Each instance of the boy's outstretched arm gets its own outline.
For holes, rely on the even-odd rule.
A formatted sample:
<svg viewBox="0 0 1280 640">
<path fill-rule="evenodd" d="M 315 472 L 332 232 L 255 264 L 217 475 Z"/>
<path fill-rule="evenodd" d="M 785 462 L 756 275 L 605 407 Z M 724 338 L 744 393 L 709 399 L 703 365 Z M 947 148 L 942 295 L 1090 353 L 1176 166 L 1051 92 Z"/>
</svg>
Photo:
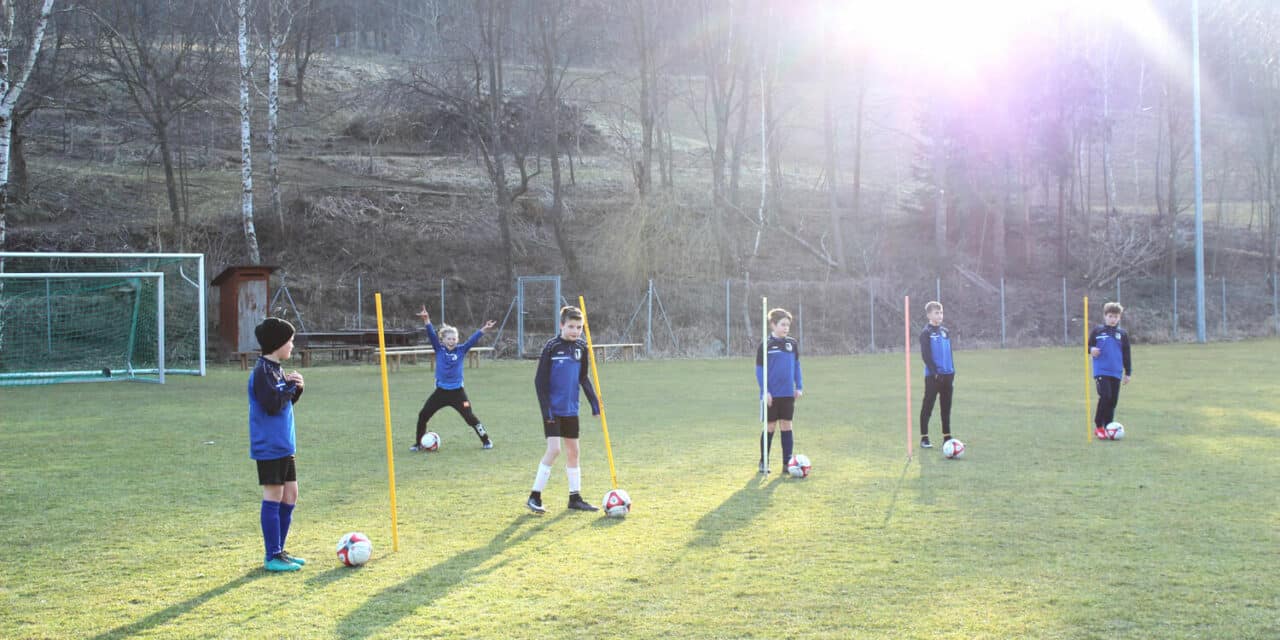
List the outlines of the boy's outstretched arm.
<svg viewBox="0 0 1280 640">
<path fill-rule="evenodd" d="M 467 341 L 460 346 L 459 349 L 464 352 L 475 346 L 496 323 L 492 320 L 488 320 L 481 329 L 479 329 L 470 336 Z"/>
<path fill-rule="evenodd" d="M 423 320 L 426 333 L 429 341 L 434 349 L 438 352 L 443 348 L 439 340 L 435 330 L 431 322 L 429 313 L 424 304 L 421 310 L 415 315 Z"/>
</svg>

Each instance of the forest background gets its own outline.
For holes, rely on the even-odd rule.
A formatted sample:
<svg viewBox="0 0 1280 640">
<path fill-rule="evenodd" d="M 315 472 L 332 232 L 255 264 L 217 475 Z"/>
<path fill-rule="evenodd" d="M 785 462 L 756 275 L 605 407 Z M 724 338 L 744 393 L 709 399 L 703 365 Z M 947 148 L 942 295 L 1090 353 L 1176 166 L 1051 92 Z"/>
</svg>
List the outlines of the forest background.
<svg viewBox="0 0 1280 640">
<path fill-rule="evenodd" d="M 1130 331 L 1147 341 L 1189 338 L 1192 304 L 1192 7 L 1178 1 L 913 3 L 779 2 L 775 0 L 527 0 L 4 0 L 1 145 L 8 160 L 0 207 L 0 248 L 9 251 L 176 251 L 205 253 L 209 277 L 234 264 L 274 264 L 294 303 L 278 310 L 320 330 L 372 325 L 372 292 L 382 292 L 390 324 L 410 327 L 419 304 L 438 309 L 446 292 L 450 322 L 468 328 L 509 311 L 517 275 L 559 274 L 568 299 L 584 292 L 595 308 L 594 323 L 607 339 L 635 339 L 635 312 L 653 280 L 661 293 L 667 353 L 711 355 L 749 350 L 759 294 L 805 313 L 815 351 L 840 352 L 890 346 L 902 328 L 902 295 L 947 301 L 949 322 L 983 343 L 1018 344 L 1056 344 L 1077 334 L 1079 295 L 1124 299 Z M 1264 0 L 1207 0 L 1199 3 L 1206 261 L 1215 337 L 1274 334 L 1280 206 L 1280 6 Z"/>
</svg>

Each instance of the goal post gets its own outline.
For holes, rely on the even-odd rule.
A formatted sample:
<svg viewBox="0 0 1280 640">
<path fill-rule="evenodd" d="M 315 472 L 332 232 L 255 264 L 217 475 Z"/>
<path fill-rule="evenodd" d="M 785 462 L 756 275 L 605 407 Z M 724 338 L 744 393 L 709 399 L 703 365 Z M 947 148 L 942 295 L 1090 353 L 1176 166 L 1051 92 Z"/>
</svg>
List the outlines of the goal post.
<svg viewBox="0 0 1280 640">
<path fill-rule="evenodd" d="M 163 383 L 165 378 L 165 273 L 159 272 L 38 272 L 34 273 L 0 273 L 0 386 L 53 383 L 127 380 Z"/>
<path fill-rule="evenodd" d="M 140 252 L 118 253 L 96 252 L 0 252 L 0 273 L 72 273 L 159 272 L 164 274 L 164 320 L 165 373 L 204 376 L 207 370 L 207 326 L 206 301 L 207 285 L 204 253 L 146 253 Z M 0 297 L 3 293 L 4 280 L 0 280 Z M 0 326 L 0 341 L 5 330 Z"/>
</svg>

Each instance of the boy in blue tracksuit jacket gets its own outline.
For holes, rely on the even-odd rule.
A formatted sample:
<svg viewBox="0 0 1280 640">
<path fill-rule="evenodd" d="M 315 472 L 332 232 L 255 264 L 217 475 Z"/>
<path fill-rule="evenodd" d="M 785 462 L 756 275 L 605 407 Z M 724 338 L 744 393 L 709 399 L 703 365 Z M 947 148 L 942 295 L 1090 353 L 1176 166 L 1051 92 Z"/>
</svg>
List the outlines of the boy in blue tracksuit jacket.
<svg viewBox="0 0 1280 640">
<path fill-rule="evenodd" d="M 263 487 L 260 520 L 265 550 L 264 569 L 277 572 L 298 571 L 306 561 L 289 553 L 284 548 L 298 496 L 298 488 L 295 463 L 295 427 L 292 407 L 302 395 L 304 384 L 303 376 L 296 371 L 284 375 L 280 361 L 290 358 L 293 348 L 294 328 L 286 321 L 269 316 L 254 329 L 262 353 L 249 377 L 247 386 L 250 445 L 250 457 L 256 461 L 259 483 Z"/>
<path fill-rule="evenodd" d="M 1121 385 L 1130 382 L 1132 370 L 1128 332 L 1118 326 L 1124 310 L 1119 303 L 1109 302 L 1104 305 L 1104 325 L 1093 328 L 1089 337 L 1089 353 L 1092 358 L 1092 370 L 1098 395 L 1098 402 L 1094 418 L 1095 436 L 1100 439 L 1109 439 L 1105 426 L 1113 421 Z"/>
<path fill-rule="evenodd" d="M 551 466 L 563 445 L 566 455 L 566 470 L 569 487 L 568 509 L 593 512 L 599 509 L 580 498 L 581 476 L 579 462 L 579 386 L 585 394 L 592 408 L 592 415 L 600 415 L 600 405 L 590 378 L 588 345 L 581 339 L 584 324 L 582 311 L 573 305 L 561 308 L 560 319 L 560 333 L 545 344 L 540 357 L 535 378 L 535 385 L 547 444 L 546 451 L 540 462 L 526 506 L 536 514 L 546 513 L 541 494 L 551 474 Z"/>
<path fill-rule="evenodd" d="M 493 444 L 484 426 L 472 410 L 471 404 L 463 387 L 463 368 L 467 353 L 496 323 L 490 319 L 465 342 L 459 345 L 457 328 L 447 325 L 442 325 L 439 336 L 431 323 L 429 314 L 424 306 L 417 316 L 423 319 L 427 336 L 435 352 L 436 363 L 435 372 L 436 387 L 419 413 L 414 443 L 410 451 L 421 451 L 421 440 L 426 431 L 428 422 L 437 411 L 446 406 L 452 407 L 476 433 L 481 441 L 483 449 L 492 449 Z"/>
<path fill-rule="evenodd" d="M 762 398 L 767 406 L 767 442 L 760 443 L 759 473 L 769 473 L 765 460 L 766 452 L 770 450 L 775 429 L 781 430 L 783 476 L 786 477 L 786 467 L 793 451 L 793 435 L 792 426 L 795 402 L 804 394 L 798 340 L 789 337 L 792 320 L 791 314 L 784 309 L 776 308 L 769 311 L 770 335 L 768 341 L 768 382 L 764 381 L 764 344 L 757 348 L 756 367 L 756 376 Z"/>
<path fill-rule="evenodd" d="M 950 334 L 949 330 L 942 324 L 944 313 L 943 305 L 937 301 L 931 301 L 926 304 L 925 308 L 929 323 L 919 334 L 920 351 L 925 367 L 925 390 L 920 414 L 921 448 L 928 448 L 932 447 L 928 434 L 928 425 L 936 399 L 940 401 L 940 410 L 944 443 L 952 438 L 950 420 L 955 375 Z"/>
</svg>

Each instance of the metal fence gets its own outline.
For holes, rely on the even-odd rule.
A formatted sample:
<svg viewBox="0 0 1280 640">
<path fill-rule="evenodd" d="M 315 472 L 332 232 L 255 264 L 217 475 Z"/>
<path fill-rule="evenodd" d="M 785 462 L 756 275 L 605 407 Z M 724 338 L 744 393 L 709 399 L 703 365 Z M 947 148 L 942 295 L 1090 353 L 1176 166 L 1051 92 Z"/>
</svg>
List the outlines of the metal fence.
<svg viewBox="0 0 1280 640">
<path fill-rule="evenodd" d="M 1196 338 L 1195 282 L 1191 279 L 1123 278 L 1103 286 L 1090 286 L 1067 279 L 986 281 L 957 275 L 909 280 L 884 277 L 822 281 L 690 280 L 644 282 L 636 286 L 582 292 L 566 288 L 558 302 L 547 300 L 546 304 L 576 304 L 577 295 L 584 295 L 595 343 L 642 343 L 640 351 L 650 357 L 708 357 L 752 355 L 760 337 L 761 296 L 768 296 L 769 306 L 787 308 L 795 318 L 792 333 L 810 354 L 849 354 L 901 349 L 904 338 L 904 299 L 909 297 L 912 336 L 925 325 L 924 303 L 934 299 L 945 304 L 945 323 L 966 348 L 1026 347 L 1075 344 L 1083 339 L 1083 299 L 1088 296 L 1090 323 L 1101 323 L 1103 303 L 1116 300 L 1126 307 L 1122 323 L 1136 343 L 1193 342 Z M 1280 335 L 1280 298 L 1271 275 L 1255 277 L 1213 277 L 1206 280 L 1206 336 L 1211 341 Z M 478 303 L 473 293 L 452 292 L 445 281 L 426 302 L 431 309 L 447 309 L 447 320 L 467 333 L 490 317 L 504 323 L 496 348 L 497 357 L 519 357 L 514 306 L 497 298 Z M 525 343 L 536 343 L 555 334 L 554 317 L 541 312 L 525 321 Z M 373 296 L 367 285 L 362 295 Z"/>
</svg>

